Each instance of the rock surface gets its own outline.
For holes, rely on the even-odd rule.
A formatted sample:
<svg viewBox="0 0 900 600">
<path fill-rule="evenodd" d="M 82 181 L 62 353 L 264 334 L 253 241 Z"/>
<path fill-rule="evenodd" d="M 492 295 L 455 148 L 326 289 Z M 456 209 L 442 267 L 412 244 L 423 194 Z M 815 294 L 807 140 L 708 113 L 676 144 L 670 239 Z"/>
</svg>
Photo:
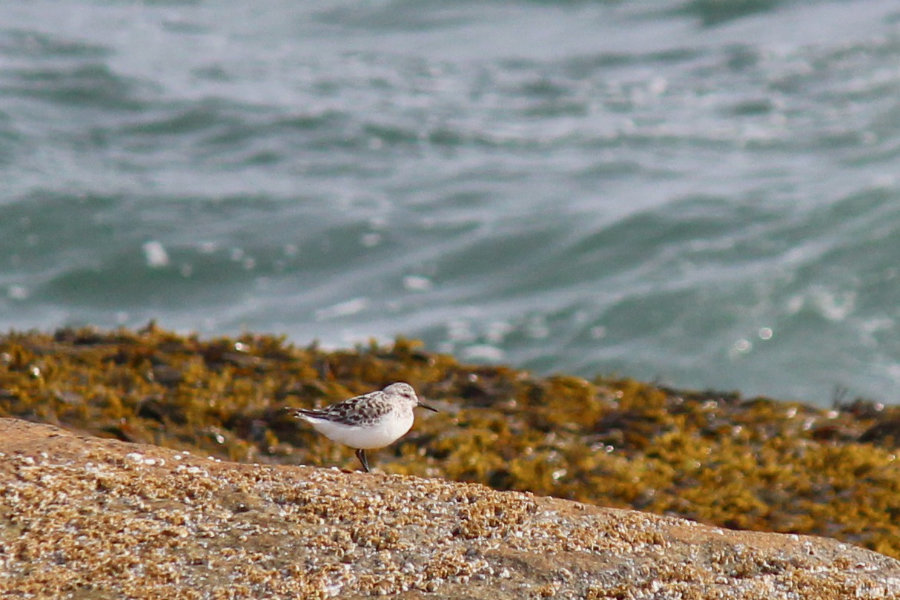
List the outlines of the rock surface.
<svg viewBox="0 0 900 600">
<path fill-rule="evenodd" d="M 416 341 L 399 338 L 390 345 L 372 344 L 346 351 L 294 346 L 281 337 L 246 332 L 236 339 L 224 337 L 203 340 L 150 325 L 140 330 L 61 329 L 51 334 L 33 331 L 0 335 L 0 417 L 20 418 L 134 443 L 143 443 L 244 463 L 357 467 L 352 449 L 330 441 L 290 416 L 287 407 L 318 407 L 405 380 L 442 412 L 418 414 L 414 428 L 399 441 L 369 457 L 385 473 L 485 484 L 497 490 L 516 490 L 593 504 L 675 516 L 732 529 L 817 535 L 832 538 L 900 559 L 900 407 L 834 393 L 830 409 L 767 398 L 745 398 L 735 392 L 678 390 L 624 378 L 598 376 L 590 380 L 563 374 L 541 377 L 511 367 L 461 364 L 452 356 L 424 351 Z"/>
<path fill-rule="evenodd" d="M 628 510 L 604 508 L 523 493 L 495 491 L 480 485 L 396 475 L 349 473 L 332 469 L 227 463 L 178 451 L 75 434 L 56 427 L 0 418 L 0 596 L 22 598 L 352 598 L 381 595 L 403 598 L 684 598 L 900 598 L 900 561 L 826 538 L 729 530 Z"/>
</svg>

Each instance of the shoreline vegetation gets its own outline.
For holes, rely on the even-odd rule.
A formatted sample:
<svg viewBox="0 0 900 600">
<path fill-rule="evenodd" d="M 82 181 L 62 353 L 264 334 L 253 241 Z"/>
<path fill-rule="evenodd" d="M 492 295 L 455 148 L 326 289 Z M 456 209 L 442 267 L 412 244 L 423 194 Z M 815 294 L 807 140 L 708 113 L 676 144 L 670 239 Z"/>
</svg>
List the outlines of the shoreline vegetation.
<svg viewBox="0 0 900 600">
<path fill-rule="evenodd" d="M 173 333 L 151 324 L 140 330 L 62 329 L 54 333 L 12 332 L 0 336 L 0 416 L 59 426 L 80 433 L 246 463 L 356 468 L 352 449 L 332 443 L 286 414 L 285 407 L 317 407 L 397 381 L 407 381 L 442 413 L 419 414 L 411 432 L 394 445 L 373 453 L 372 461 L 382 473 L 480 483 L 497 490 L 515 490 L 597 505 L 681 517 L 726 528 L 826 536 L 900 559 L 900 408 L 861 400 L 823 408 L 765 398 L 743 398 L 739 394 L 676 390 L 622 378 L 597 377 L 593 381 L 566 375 L 539 377 L 510 367 L 465 365 L 450 356 L 424 351 L 418 342 L 401 338 L 389 345 L 371 344 L 337 352 L 289 344 L 283 337 L 253 334 L 205 339 Z"/>
</svg>

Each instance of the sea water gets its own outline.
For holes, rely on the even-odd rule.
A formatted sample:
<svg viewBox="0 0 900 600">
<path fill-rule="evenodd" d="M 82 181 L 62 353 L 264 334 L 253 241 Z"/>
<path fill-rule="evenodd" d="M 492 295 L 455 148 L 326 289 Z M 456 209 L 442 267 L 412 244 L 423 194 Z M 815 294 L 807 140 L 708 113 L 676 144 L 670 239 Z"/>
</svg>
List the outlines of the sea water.
<svg viewBox="0 0 900 600">
<path fill-rule="evenodd" d="M 51 330 L 64 325 L 139 326 L 154 318 L 162 326 L 209 336 L 250 331 L 286 334 L 293 343 L 341 347 L 405 334 L 468 362 L 501 362 L 543 373 L 618 374 L 694 388 L 715 387 L 828 405 L 838 389 L 890 403 L 900 401 L 900 7 L 895 1 L 819 1 L 447 2 L 439 1 L 191 2 L 59 1 L 0 3 L 0 328 Z"/>
</svg>

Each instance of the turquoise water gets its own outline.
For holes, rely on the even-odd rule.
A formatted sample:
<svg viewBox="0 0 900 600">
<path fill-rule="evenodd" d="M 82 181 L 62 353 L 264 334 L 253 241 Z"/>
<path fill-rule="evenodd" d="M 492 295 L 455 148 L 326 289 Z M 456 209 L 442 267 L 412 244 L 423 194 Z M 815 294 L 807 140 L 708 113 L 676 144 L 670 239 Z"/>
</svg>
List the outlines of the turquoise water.
<svg viewBox="0 0 900 600">
<path fill-rule="evenodd" d="M 211 335 L 251 330 L 286 334 L 293 342 L 341 346 L 403 334 L 469 361 L 509 363 L 539 372 L 616 373 L 682 386 L 723 388 L 829 404 L 836 388 L 895 404 L 900 380 L 900 6 L 896 2 L 696 1 L 642 2 L 283 2 L 279 3 L 113 2 L 0 3 L 0 327 L 51 329 L 62 325 L 139 326 L 154 318 L 165 327 Z"/>
</svg>

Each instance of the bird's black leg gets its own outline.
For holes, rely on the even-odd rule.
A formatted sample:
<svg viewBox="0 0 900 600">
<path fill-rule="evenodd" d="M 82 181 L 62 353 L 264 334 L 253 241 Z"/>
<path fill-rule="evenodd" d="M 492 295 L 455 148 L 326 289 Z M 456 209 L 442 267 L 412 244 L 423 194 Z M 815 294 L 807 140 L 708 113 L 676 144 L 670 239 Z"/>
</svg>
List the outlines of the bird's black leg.
<svg viewBox="0 0 900 600">
<path fill-rule="evenodd" d="M 361 449 L 357 449 L 355 454 L 360 461 L 365 472 L 370 472 L 366 457 L 365 450 Z"/>
</svg>

